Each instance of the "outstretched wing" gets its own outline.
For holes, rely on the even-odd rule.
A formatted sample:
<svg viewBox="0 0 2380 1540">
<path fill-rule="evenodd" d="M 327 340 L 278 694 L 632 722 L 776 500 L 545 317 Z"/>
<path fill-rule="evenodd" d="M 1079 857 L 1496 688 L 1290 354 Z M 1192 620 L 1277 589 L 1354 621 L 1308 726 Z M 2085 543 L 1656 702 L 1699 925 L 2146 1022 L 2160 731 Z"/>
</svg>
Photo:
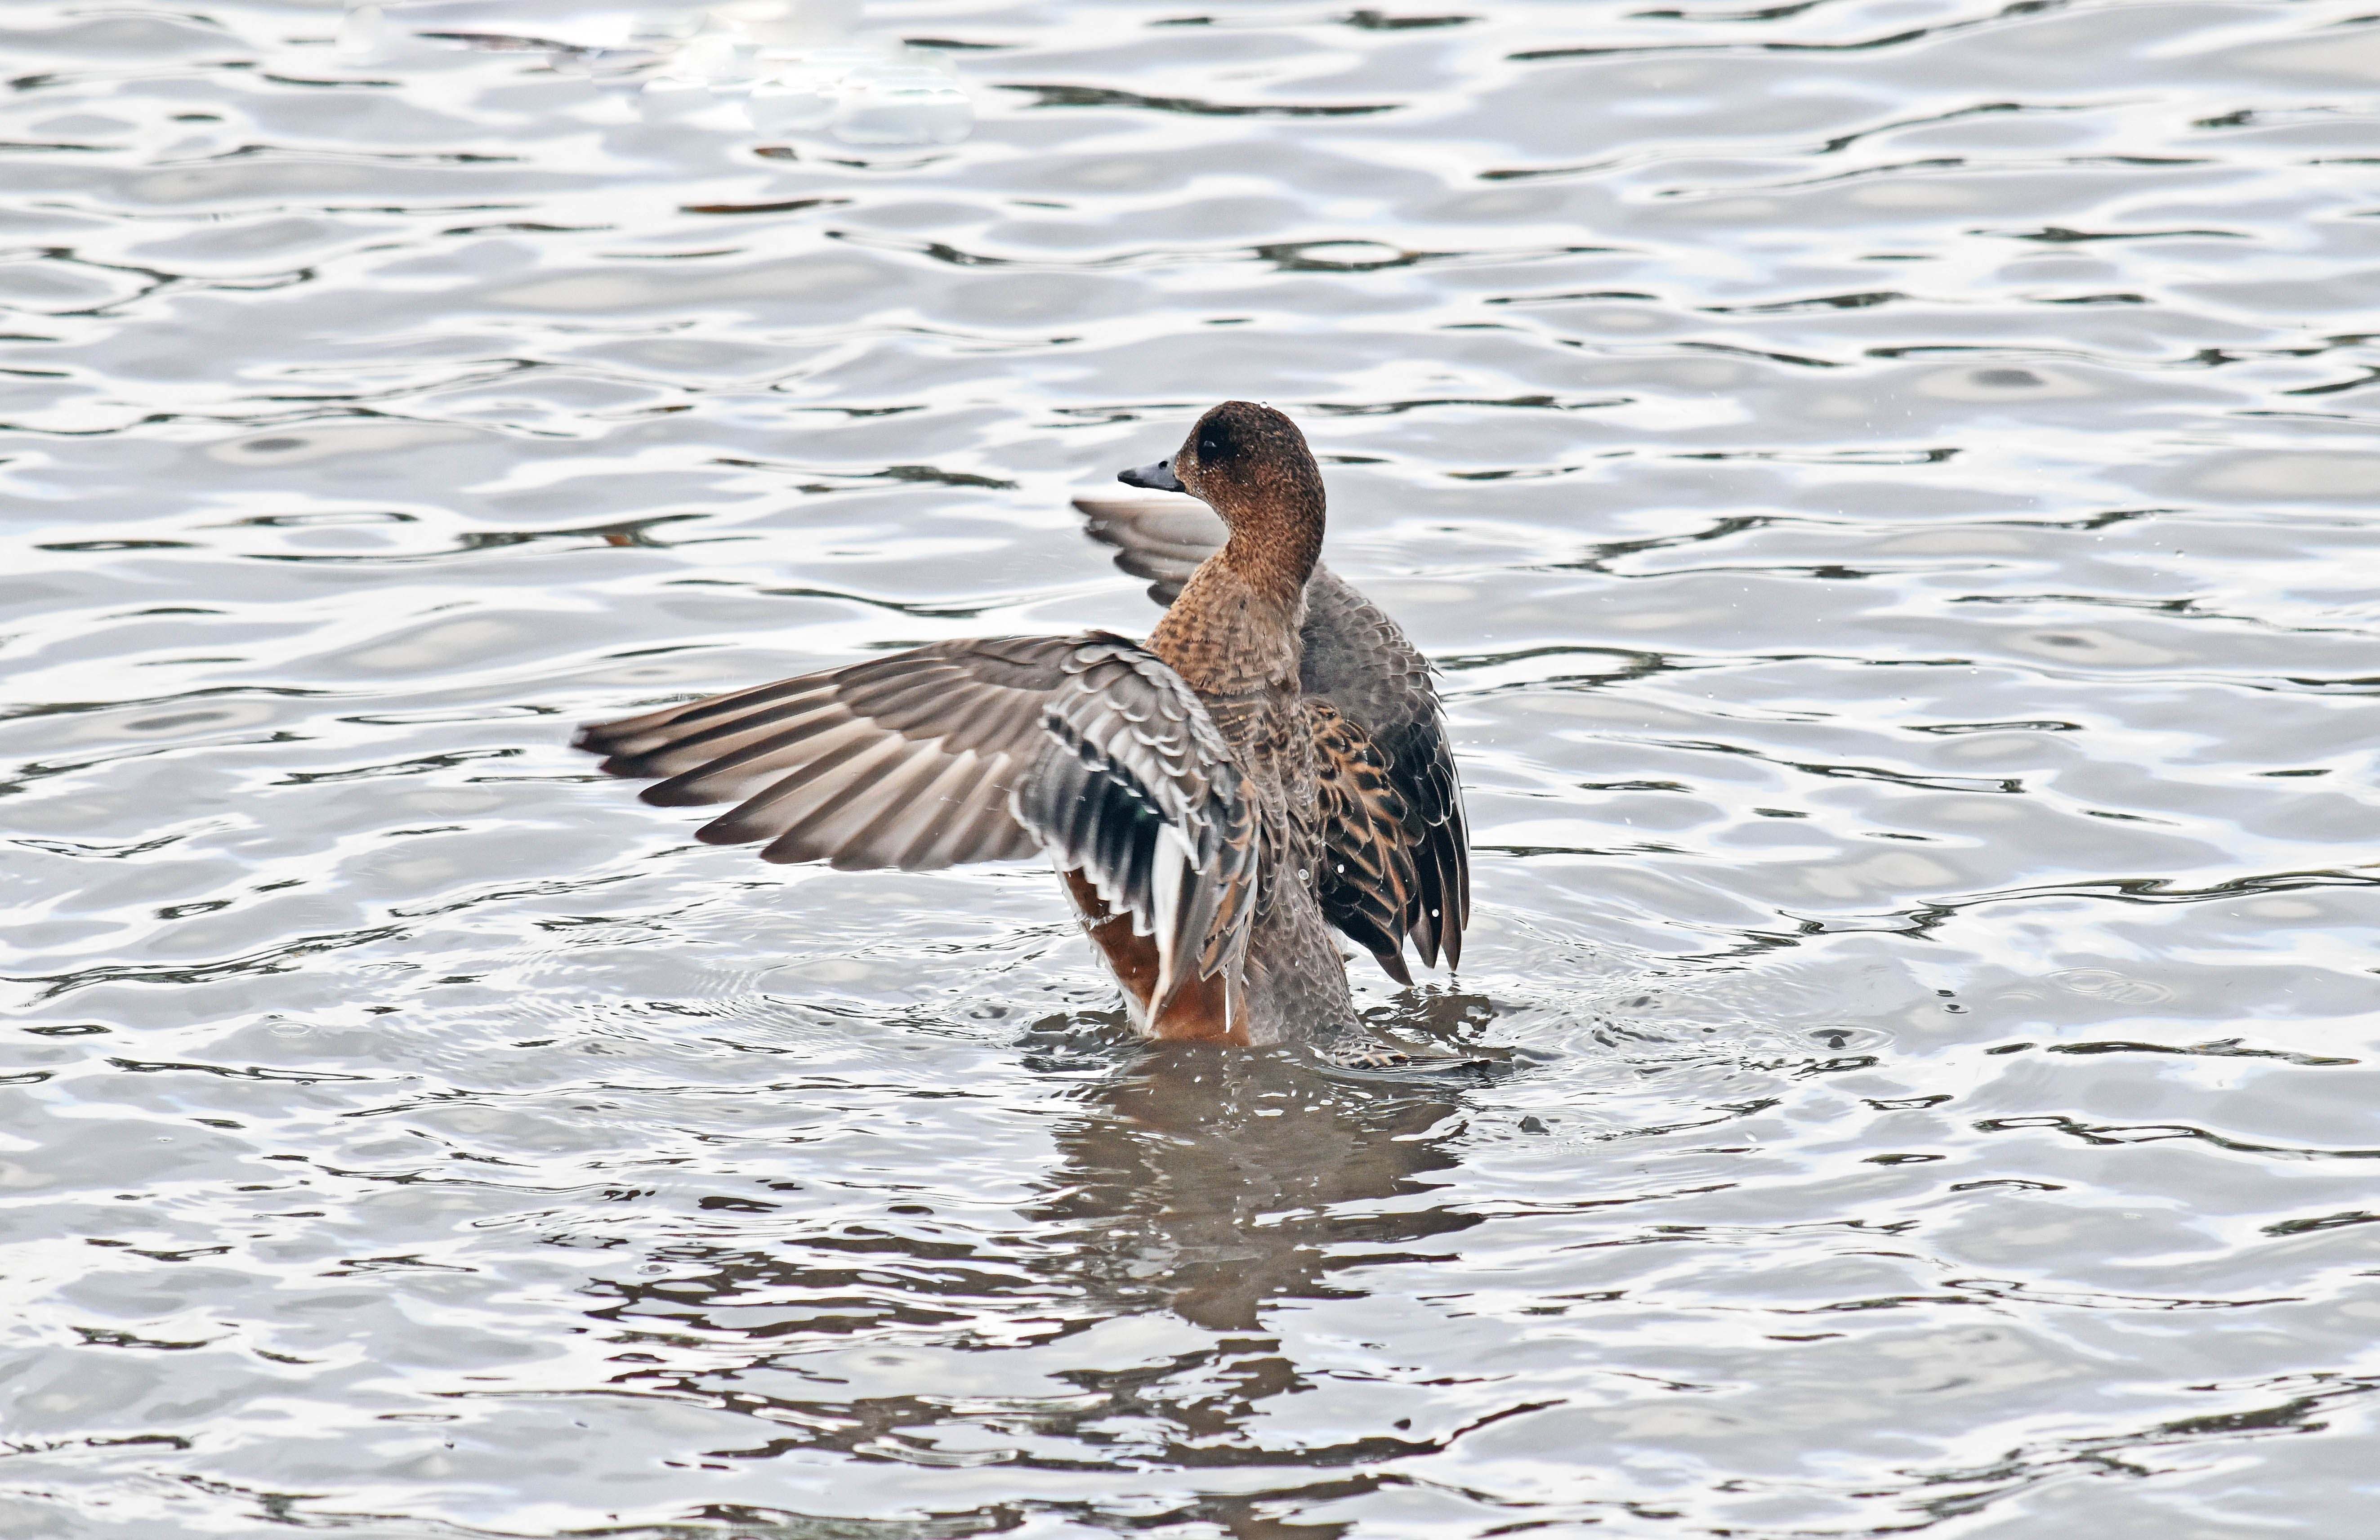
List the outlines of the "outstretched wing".
<svg viewBox="0 0 2380 1540">
<path fill-rule="evenodd" d="M 739 804 L 698 831 L 706 843 L 768 842 L 760 855 L 771 863 L 826 860 L 842 868 L 937 869 L 962 862 L 1022 858 L 1039 845 L 1010 811 L 1014 786 L 1046 744 L 1038 723 L 1074 643 L 1063 637 L 943 644 L 580 729 L 577 746 L 605 756 L 604 771 L 627 778 L 665 777 L 641 794 L 644 801 L 664 806 Z"/>
<path fill-rule="evenodd" d="M 1317 832 L 1322 846 L 1318 898 L 1326 916 L 1343 932 L 1367 949 L 1391 976 L 1406 986 L 1413 982 L 1402 954 L 1408 910 L 1417 884 L 1403 799 L 1392 786 L 1389 764 L 1361 730 L 1325 700 L 1308 698 L 1303 711 L 1311 736 L 1316 780 Z"/>
<path fill-rule="evenodd" d="M 935 869 L 964 862 L 1018 858 L 1047 848 L 1061 869 L 1080 871 L 1113 912 L 1130 912 L 1135 930 L 1158 940 L 1160 1005 L 1184 978 L 1236 964 L 1245 949 L 1256 841 L 1249 786 L 1199 700 L 1171 669 L 1136 644 L 1100 632 L 1075 637 L 953 641 L 580 730 L 577 746 L 606 756 L 602 768 L 616 776 L 665 778 L 641 794 L 660 806 L 737 803 L 698 832 L 707 843 L 765 843 L 761 857 L 777 862 L 825 860 L 841 868 Z"/>
<path fill-rule="evenodd" d="M 1425 965 L 1435 965 L 1442 949 L 1450 967 L 1458 964 L 1470 905 L 1466 821 L 1456 772 L 1429 667 L 1390 617 L 1326 567 L 1318 565 L 1307 585 L 1302 687 L 1306 696 L 1325 697 L 1362 731 L 1387 764 L 1390 784 L 1402 799 L 1415 877 L 1397 934 L 1412 938 Z M 1160 605 L 1170 605 L 1191 572 L 1223 543 L 1225 529 L 1210 510 L 1186 496 L 1076 499 L 1092 538 L 1116 550 L 1115 563 L 1123 571 L 1149 580 L 1149 594 Z M 1346 933 L 1378 954 L 1372 939 L 1350 928 Z"/>
</svg>

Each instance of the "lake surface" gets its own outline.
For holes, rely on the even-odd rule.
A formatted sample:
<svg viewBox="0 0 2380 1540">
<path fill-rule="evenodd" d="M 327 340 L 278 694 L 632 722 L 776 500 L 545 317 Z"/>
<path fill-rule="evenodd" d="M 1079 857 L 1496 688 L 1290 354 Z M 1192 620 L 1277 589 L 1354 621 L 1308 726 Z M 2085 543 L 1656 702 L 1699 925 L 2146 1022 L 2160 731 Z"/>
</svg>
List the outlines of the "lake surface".
<svg viewBox="0 0 2380 1540">
<path fill-rule="evenodd" d="M 1 799 L 0 1530 L 12 1537 L 944 1536 L 1928 1536 L 2148 1540 L 2358 1533 L 2380 1509 L 2380 22 L 2367 5 L 1925 0 L 1493 5 L 878 4 L 863 36 L 926 41 L 974 103 L 969 138 L 911 146 L 755 130 L 733 97 L 657 87 L 625 16 L 569 4 L 392 6 L 382 36 L 323 6 L 20 0 L 6 8 Z M 1331 561 L 1394 612 L 1442 670 L 1475 830 L 1477 914 L 1461 976 L 1402 994 L 1365 964 L 1360 1002 L 1402 1030 L 1520 1055 L 1493 1085 L 1327 1079 L 1279 1055 L 1137 1049 L 1046 870 L 838 875 L 708 847 L 565 746 L 574 721 L 954 636 L 1148 626 L 1155 612 L 1068 509 L 1228 396 L 1270 399 L 1303 421 L 1331 479 Z"/>
</svg>

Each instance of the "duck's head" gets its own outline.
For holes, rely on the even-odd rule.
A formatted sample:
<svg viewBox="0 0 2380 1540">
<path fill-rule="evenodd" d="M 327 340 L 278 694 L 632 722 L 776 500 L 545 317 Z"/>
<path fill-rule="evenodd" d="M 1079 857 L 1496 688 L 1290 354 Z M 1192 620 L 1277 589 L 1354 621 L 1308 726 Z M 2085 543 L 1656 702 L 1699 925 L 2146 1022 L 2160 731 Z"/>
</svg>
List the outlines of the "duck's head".
<svg viewBox="0 0 2380 1540">
<path fill-rule="evenodd" d="M 1134 487 L 1187 493 L 1208 503 L 1230 527 L 1234 546 L 1266 548 L 1309 568 L 1320 546 L 1326 500 L 1319 468 L 1300 430 L 1286 415 L 1266 405 L 1229 400 L 1205 412 L 1171 459 L 1120 472 L 1117 479 Z"/>
</svg>

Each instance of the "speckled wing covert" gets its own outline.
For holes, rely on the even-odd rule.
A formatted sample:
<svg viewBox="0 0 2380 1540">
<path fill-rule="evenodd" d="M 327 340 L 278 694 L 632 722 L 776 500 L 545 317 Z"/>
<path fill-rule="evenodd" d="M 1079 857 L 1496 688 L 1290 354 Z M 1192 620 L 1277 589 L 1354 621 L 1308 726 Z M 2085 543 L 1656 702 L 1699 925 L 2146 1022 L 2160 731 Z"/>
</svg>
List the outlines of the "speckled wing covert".
<svg viewBox="0 0 2380 1540">
<path fill-rule="evenodd" d="M 1304 628 L 1303 689 L 1328 701 L 1363 732 L 1388 766 L 1389 783 L 1404 804 L 1402 823 L 1416 876 L 1403 915 L 1403 935 L 1412 940 L 1424 965 L 1436 967 L 1442 948 L 1449 968 L 1458 966 L 1470 909 L 1467 824 L 1457 774 L 1429 665 L 1389 616 L 1335 575 L 1318 565 L 1306 588 L 1307 616 Z"/>
<path fill-rule="evenodd" d="M 760 855 L 771 862 L 825 860 L 839 868 L 937 869 L 964 862 L 1022 858 L 1045 848 L 1061 869 L 1080 871 L 1112 913 L 1130 912 L 1135 932 L 1158 939 L 1158 1007 L 1189 976 L 1237 966 L 1245 948 L 1257 839 L 1249 785 L 1200 701 L 1174 672 L 1135 642 L 1097 631 L 1076 637 L 951 641 L 579 730 L 577 746 L 605 756 L 602 770 L 625 778 L 665 777 L 641 795 L 657 806 L 738 805 L 698 831 L 706 843 L 767 843 Z"/>
<path fill-rule="evenodd" d="M 1458 964 L 1470 906 L 1466 819 L 1443 717 L 1427 665 L 1389 615 L 1318 564 L 1307 584 L 1302 689 L 1328 700 L 1366 735 L 1387 763 L 1390 784 L 1405 804 L 1402 821 L 1416 878 L 1407 897 L 1399 935 L 1412 940 L 1424 964 L 1435 966 L 1442 948 L 1449 967 Z M 1169 606 L 1197 564 L 1221 546 L 1226 533 L 1219 517 L 1195 499 L 1173 497 L 1076 499 L 1092 538 L 1117 550 L 1117 566 L 1148 581 L 1151 599 Z M 1350 937 L 1381 956 L 1378 946 L 1332 916 Z M 1403 975 L 1383 956 L 1381 964 L 1395 977 Z"/>
<path fill-rule="evenodd" d="M 1316 778 L 1316 831 L 1322 848 L 1318 896 L 1327 919 L 1372 952 L 1385 971 L 1404 985 L 1413 982 L 1402 953 L 1406 915 L 1417 880 L 1406 828 L 1407 807 L 1391 783 L 1388 762 L 1358 727 L 1321 697 L 1307 697 L 1302 709 L 1311 737 Z"/>
</svg>

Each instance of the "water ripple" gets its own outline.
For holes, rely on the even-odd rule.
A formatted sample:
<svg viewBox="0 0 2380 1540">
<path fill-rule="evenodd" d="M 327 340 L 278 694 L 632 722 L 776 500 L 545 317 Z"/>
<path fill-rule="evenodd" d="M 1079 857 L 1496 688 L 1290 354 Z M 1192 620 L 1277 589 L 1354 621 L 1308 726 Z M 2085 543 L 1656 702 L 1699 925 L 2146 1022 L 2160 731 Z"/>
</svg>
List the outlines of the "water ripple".
<svg viewBox="0 0 2380 1540">
<path fill-rule="evenodd" d="M 1944 0 L 1363 10 L 871 7 L 871 34 L 944 53 L 977 104 L 973 138 L 936 148 L 844 147 L 643 105 L 668 52 L 593 6 L 403 0 L 385 57 L 337 54 L 324 10 L 237 0 L 187 17 L 31 0 L 6 28 L 15 88 L 0 106 L 0 453 L 6 649 L 0 1182 L 13 1301 L 0 1530 L 103 1535 L 322 1527 L 451 1536 L 1113 1534 L 1959 1535 L 2355 1530 L 2374 1401 L 2371 695 L 2380 691 L 2373 539 L 2372 20 L 2344 0 L 2260 7 Z M 1460 981 L 1358 984 L 1368 1015 L 1507 1061 L 1494 1084 L 1343 1083 L 1278 1056 L 1136 1046 L 1040 871 L 858 874 L 756 866 L 595 777 L 560 724 L 955 635 L 1148 625 L 1154 612 L 1067 507 L 1226 396 L 1272 399 L 1305 423 L 1331 479 L 1331 561 L 1390 608 L 1443 673 L 1477 843 L 1476 924 Z"/>
</svg>

